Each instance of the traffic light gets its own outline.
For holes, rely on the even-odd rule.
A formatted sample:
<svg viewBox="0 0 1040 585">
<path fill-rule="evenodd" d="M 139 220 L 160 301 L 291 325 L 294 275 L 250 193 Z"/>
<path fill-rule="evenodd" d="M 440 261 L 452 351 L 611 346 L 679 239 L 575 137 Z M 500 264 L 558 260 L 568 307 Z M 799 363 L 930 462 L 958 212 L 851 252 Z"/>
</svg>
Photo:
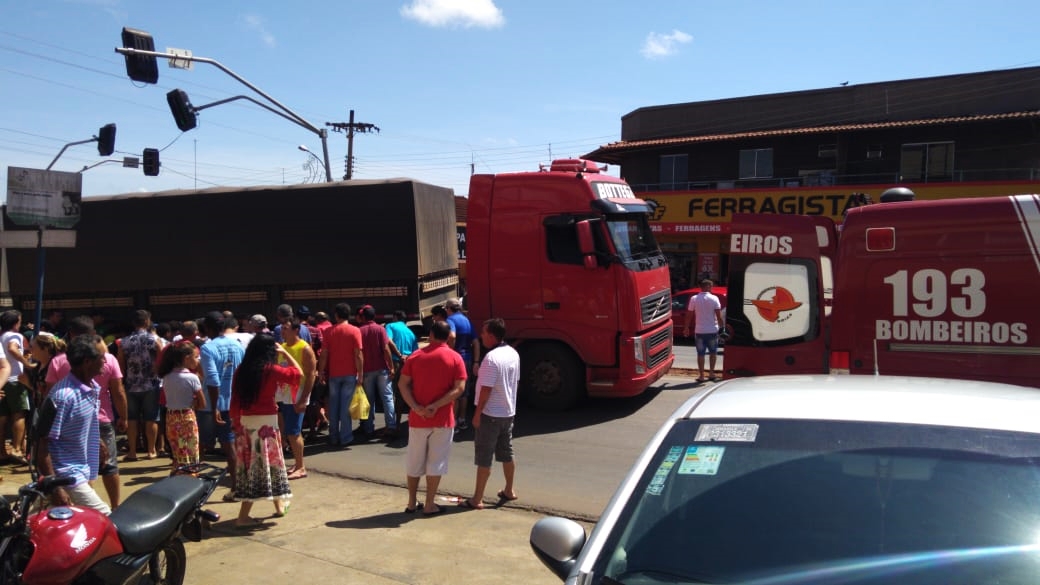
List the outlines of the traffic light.
<svg viewBox="0 0 1040 585">
<path fill-rule="evenodd" d="M 197 115 L 195 109 L 191 104 L 186 93 L 183 90 L 175 89 L 167 93 L 167 100 L 177 126 L 182 132 L 194 129 L 197 125 Z"/>
<path fill-rule="evenodd" d="M 155 56 L 124 55 L 128 77 L 132 80 L 144 83 L 155 84 L 158 78 L 157 60 Z M 147 32 L 125 27 L 122 30 L 123 47 L 144 51 L 155 52 L 153 37 Z"/>
<path fill-rule="evenodd" d="M 146 176 L 158 176 L 160 167 L 159 150 L 154 148 L 145 148 L 143 151 L 143 171 Z"/>
<path fill-rule="evenodd" d="M 109 156 L 114 152 L 116 132 L 116 126 L 113 122 L 100 128 L 98 135 L 98 152 L 100 156 Z"/>
</svg>

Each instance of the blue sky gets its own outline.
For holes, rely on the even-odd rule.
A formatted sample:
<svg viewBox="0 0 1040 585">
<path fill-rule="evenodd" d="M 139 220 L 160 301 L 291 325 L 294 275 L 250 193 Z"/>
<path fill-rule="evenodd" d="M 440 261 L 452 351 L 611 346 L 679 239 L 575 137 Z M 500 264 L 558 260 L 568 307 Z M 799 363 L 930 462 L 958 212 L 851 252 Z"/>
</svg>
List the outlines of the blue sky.
<svg viewBox="0 0 1040 585">
<path fill-rule="evenodd" d="M 639 107 L 901 79 L 1040 65 L 1036 0 L 919 2 L 880 0 L 864 3 L 787 0 L 783 2 L 674 0 L 576 2 L 533 0 L 315 0 L 303 2 L 250 1 L 0 0 L 0 181 L 6 186 L 7 166 L 45 168 L 66 143 L 89 139 L 106 123 L 117 123 L 116 158 L 139 155 L 145 147 L 162 148 L 161 176 L 147 178 L 141 171 L 107 163 L 84 172 L 85 196 L 184 188 L 295 183 L 311 180 L 318 174 L 302 168 L 314 162 L 299 144 L 321 155 L 319 136 L 242 100 L 202 111 L 197 129 L 181 134 L 171 118 L 164 95 L 173 88 L 185 89 L 195 106 L 243 94 L 262 99 L 216 67 L 197 63 L 193 71 L 173 69 L 160 60 L 158 85 L 141 86 L 126 78 L 123 57 L 114 52 L 124 25 L 152 33 L 158 52 L 174 46 L 220 62 L 319 128 L 327 122 L 345 122 L 354 108 L 357 122 L 376 124 L 381 132 L 355 136 L 355 179 L 410 177 L 467 193 L 470 170 L 480 173 L 532 170 L 554 158 L 577 156 L 620 138 L 620 117 Z M 69 147 L 52 169 L 75 172 L 102 160 L 93 144 Z M 344 134 L 329 133 L 332 177 L 343 177 L 347 142 Z"/>
</svg>

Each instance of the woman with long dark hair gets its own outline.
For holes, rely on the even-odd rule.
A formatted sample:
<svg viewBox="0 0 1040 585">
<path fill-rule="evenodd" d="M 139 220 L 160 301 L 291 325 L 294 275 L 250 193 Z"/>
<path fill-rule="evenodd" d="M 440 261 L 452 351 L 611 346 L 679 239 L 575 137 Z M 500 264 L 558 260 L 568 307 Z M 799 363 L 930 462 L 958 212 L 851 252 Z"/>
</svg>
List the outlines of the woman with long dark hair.
<svg viewBox="0 0 1040 585">
<path fill-rule="evenodd" d="M 234 495 L 242 503 L 235 526 L 247 528 L 259 522 L 249 516 L 254 500 L 273 500 L 276 517 L 284 516 L 288 511 L 291 494 L 278 425 L 278 408 L 275 398 L 278 387 L 283 384 L 292 387 L 299 385 L 303 370 L 293 356 L 276 342 L 274 336 L 267 334 L 257 334 L 246 348 L 242 362 L 234 374 L 230 407 L 230 415 L 235 435 L 234 451 L 236 467 L 235 472 Z M 280 357 L 291 365 L 282 367 L 278 363 Z"/>
</svg>

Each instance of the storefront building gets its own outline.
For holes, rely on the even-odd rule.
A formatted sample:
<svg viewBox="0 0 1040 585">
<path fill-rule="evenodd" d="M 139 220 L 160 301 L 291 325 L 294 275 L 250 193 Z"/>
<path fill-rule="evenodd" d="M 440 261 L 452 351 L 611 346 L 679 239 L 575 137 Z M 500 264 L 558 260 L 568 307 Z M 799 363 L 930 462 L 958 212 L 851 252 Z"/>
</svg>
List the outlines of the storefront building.
<svg viewBox="0 0 1040 585">
<path fill-rule="evenodd" d="M 793 213 L 826 216 L 840 223 L 845 210 L 866 201 L 879 202 L 882 192 L 897 186 L 910 188 L 918 199 L 990 196 L 1040 192 L 1040 67 L 887 82 L 787 93 L 642 108 L 622 117 L 622 139 L 584 155 L 588 159 L 620 165 L 622 175 L 639 195 L 659 204 L 651 223 L 671 264 L 674 290 L 690 287 L 705 275 L 725 284 L 729 225 L 734 213 Z"/>
</svg>

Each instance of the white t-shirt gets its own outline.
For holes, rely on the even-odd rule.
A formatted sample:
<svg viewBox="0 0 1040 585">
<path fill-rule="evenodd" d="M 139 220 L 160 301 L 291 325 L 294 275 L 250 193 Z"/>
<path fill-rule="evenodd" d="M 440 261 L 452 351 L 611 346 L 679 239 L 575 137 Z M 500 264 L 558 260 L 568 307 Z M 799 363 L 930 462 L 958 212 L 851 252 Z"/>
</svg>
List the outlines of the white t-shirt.
<svg viewBox="0 0 1040 585">
<path fill-rule="evenodd" d="M 10 374 L 7 382 L 16 382 L 23 371 L 23 363 L 19 360 L 8 351 L 8 346 L 12 340 L 16 342 L 19 352 L 24 356 L 24 338 L 21 333 L 14 331 L 9 331 L 4 333 L 0 338 L 0 343 L 2 343 L 4 350 L 4 355 L 10 365 Z"/>
<path fill-rule="evenodd" d="M 232 333 L 225 333 L 224 336 L 235 340 L 245 349 L 253 339 L 254 335 L 253 333 L 243 332 L 234 332 Z"/>
<path fill-rule="evenodd" d="M 718 297 L 709 292 L 700 292 L 690 298 L 688 305 L 687 310 L 694 313 L 695 317 L 695 334 L 717 334 L 719 331 L 718 321 L 715 312 L 721 310 L 721 303 Z"/>
<path fill-rule="evenodd" d="M 479 369 L 476 387 L 476 399 L 479 404 L 483 387 L 491 387 L 492 391 L 482 412 L 493 417 L 510 417 L 515 415 L 516 409 L 520 362 L 518 353 L 513 347 L 503 343 L 490 351 L 484 358 Z"/>
<path fill-rule="evenodd" d="M 166 405 L 167 409 L 179 410 L 192 409 L 194 394 L 202 391 L 202 385 L 197 375 L 184 368 L 179 368 L 166 375 L 163 379 L 163 386 L 166 397 Z"/>
</svg>

